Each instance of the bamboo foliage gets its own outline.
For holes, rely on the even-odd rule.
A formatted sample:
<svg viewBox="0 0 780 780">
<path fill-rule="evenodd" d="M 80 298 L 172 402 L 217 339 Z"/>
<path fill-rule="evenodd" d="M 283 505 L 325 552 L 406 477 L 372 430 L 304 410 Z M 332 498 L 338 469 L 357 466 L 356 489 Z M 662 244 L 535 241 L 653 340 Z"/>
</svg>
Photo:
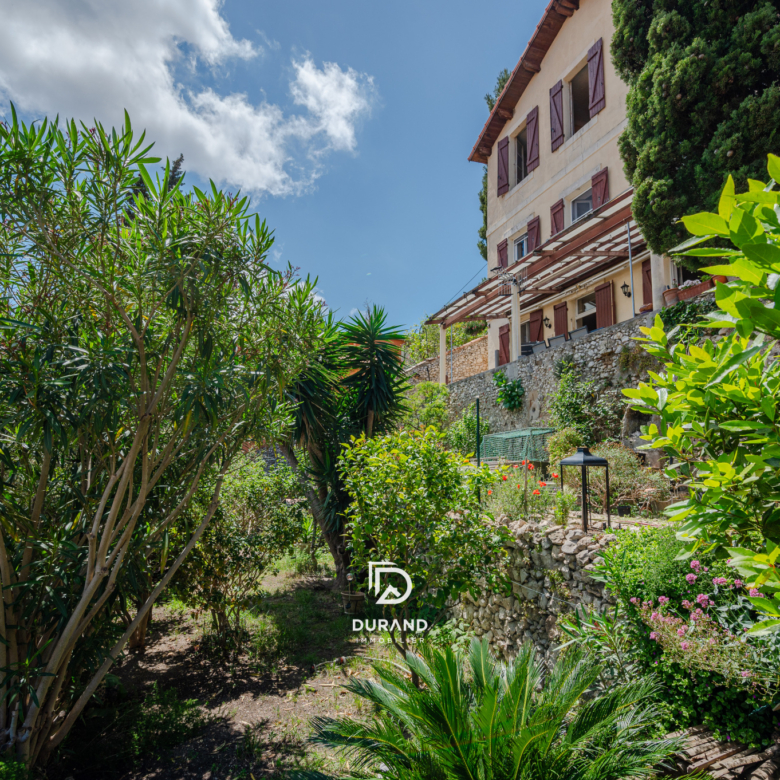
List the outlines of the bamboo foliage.
<svg viewBox="0 0 780 780">
<path fill-rule="evenodd" d="M 251 437 L 279 438 L 290 421 L 283 393 L 319 345 L 323 317 L 313 297 L 313 283 L 272 271 L 264 261 L 274 239 L 266 224 L 249 215 L 247 198 L 218 191 L 182 193 L 180 181 L 169 187 L 170 167 L 154 179 L 146 169 L 156 162 L 142 136 L 135 139 L 128 116 L 120 130 L 43 122 L 40 126 L 24 126 L 13 111 L 12 124 L 0 126 L 0 573 L 4 609 L 0 609 L 0 725 L 4 746 L 32 765 L 46 758 L 63 739 L 216 511 L 222 482 L 236 452 Z M 205 473 L 214 487 L 205 511 L 190 528 L 185 512 Z M 186 543 L 175 560 L 168 560 L 169 536 L 174 529 L 185 532 Z M 147 193 L 133 192 L 140 174 Z"/>
</svg>

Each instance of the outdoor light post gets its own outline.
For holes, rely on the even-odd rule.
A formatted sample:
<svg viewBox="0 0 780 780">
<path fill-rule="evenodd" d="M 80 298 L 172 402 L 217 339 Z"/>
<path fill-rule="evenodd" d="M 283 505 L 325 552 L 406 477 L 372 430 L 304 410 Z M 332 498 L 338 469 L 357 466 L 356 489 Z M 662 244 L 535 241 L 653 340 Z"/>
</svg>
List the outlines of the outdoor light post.
<svg viewBox="0 0 780 780">
<path fill-rule="evenodd" d="M 582 530 L 588 532 L 588 470 L 592 467 L 605 467 L 607 526 L 611 528 L 609 484 L 609 467 L 607 459 L 591 454 L 588 447 L 578 447 L 577 452 L 573 455 L 560 461 L 561 492 L 563 492 L 564 484 L 564 466 L 581 467 L 582 491 L 581 501 L 582 513 Z"/>
</svg>

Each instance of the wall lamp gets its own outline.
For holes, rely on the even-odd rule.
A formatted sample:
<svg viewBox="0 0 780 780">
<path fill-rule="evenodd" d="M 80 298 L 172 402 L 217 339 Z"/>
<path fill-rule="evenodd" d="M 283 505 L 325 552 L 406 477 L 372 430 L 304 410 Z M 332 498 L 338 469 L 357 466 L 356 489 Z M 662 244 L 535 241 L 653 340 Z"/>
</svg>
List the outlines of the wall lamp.
<svg viewBox="0 0 780 780">
<path fill-rule="evenodd" d="M 552 324 L 549 318 L 548 317 L 544 317 L 544 321 L 543 319 L 544 324 L 548 329 L 552 328 Z"/>
<path fill-rule="evenodd" d="M 630 287 L 628 283 L 624 282 L 621 286 L 621 289 L 625 297 L 630 298 L 631 294 Z"/>
</svg>

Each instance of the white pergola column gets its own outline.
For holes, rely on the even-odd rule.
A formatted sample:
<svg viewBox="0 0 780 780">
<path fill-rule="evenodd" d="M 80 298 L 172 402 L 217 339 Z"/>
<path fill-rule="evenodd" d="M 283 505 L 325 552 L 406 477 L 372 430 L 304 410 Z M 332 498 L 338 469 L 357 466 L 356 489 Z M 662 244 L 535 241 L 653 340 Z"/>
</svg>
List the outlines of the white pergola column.
<svg viewBox="0 0 780 780">
<path fill-rule="evenodd" d="M 510 343 L 510 360 L 515 361 L 519 358 L 520 352 L 520 310 L 519 285 L 513 283 L 511 286 L 511 304 Z"/>
<path fill-rule="evenodd" d="M 443 323 L 440 327 L 439 350 L 439 383 L 446 384 L 447 368 L 447 330 Z"/>
<path fill-rule="evenodd" d="M 651 254 L 650 257 L 651 268 L 652 296 L 653 309 L 656 310 L 663 308 L 664 304 L 663 291 L 670 283 L 667 271 L 668 259 L 661 255 Z"/>
</svg>

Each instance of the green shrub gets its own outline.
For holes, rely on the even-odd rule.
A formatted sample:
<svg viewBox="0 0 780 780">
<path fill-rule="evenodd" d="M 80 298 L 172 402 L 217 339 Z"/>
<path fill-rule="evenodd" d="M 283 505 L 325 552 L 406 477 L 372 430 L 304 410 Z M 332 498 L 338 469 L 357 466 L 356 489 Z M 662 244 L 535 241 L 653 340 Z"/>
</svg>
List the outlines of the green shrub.
<svg viewBox="0 0 780 780">
<path fill-rule="evenodd" d="M 697 341 L 711 330 L 690 327 L 686 327 L 702 322 L 705 315 L 717 309 L 717 305 L 714 296 L 704 296 L 681 301 L 673 306 L 664 308 L 659 313 L 665 329 L 670 335 L 670 341 L 675 342 L 688 343 Z M 672 337 L 671 332 L 678 326 L 679 330 Z M 647 352 L 642 350 L 646 357 L 650 358 Z M 641 350 L 641 345 L 636 346 Z"/>
<path fill-rule="evenodd" d="M 699 556 L 696 582 L 687 582 L 686 575 L 692 574 L 691 561 L 676 559 L 685 546 L 676 537 L 674 527 L 618 531 L 618 542 L 602 551 L 604 562 L 596 567 L 595 578 L 605 582 L 618 599 L 631 642 L 621 646 L 625 661 L 643 670 L 656 673 L 663 686 L 657 702 L 661 714 L 660 725 L 663 730 L 675 730 L 703 723 L 719 738 L 737 740 L 755 747 L 769 744 L 775 721 L 759 689 L 740 682 L 733 685 L 723 673 L 678 662 L 679 654 L 666 654 L 645 620 L 649 611 L 643 604 L 657 604 L 660 596 L 668 599 L 667 606 L 656 608 L 661 615 L 667 610 L 671 616 L 685 615 L 683 604 L 688 601 L 696 603 L 697 596 L 717 591 L 711 580 L 733 573 L 724 561 L 711 554 Z M 738 599 L 729 591 L 718 599 L 718 608 L 711 613 L 729 630 L 738 631 L 729 609 Z M 716 655 L 720 649 L 716 643 L 711 652 Z M 713 659 L 712 666 L 717 667 L 717 659 Z"/>
<path fill-rule="evenodd" d="M 585 696 L 600 674 L 599 666 L 575 651 L 560 657 L 549 672 L 527 643 L 514 661 L 501 665 L 491 656 L 487 641 L 474 639 L 466 661 L 449 649 L 424 648 L 422 657 L 409 654 L 403 662 L 409 671 L 376 664 L 374 668 L 379 681 L 351 680 L 345 687 L 375 707 L 374 719 L 364 723 L 348 718 L 317 718 L 313 721 L 314 741 L 342 751 L 371 777 L 380 775 L 388 780 L 460 780 L 464 778 L 521 778 L 525 780 L 552 780 L 559 777 L 598 780 L 649 776 L 653 767 L 680 747 L 678 739 L 652 739 L 658 711 L 648 703 L 657 687 L 650 678 L 636 678 L 594 699 Z M 410 673 L 423 679 L 426 685 L 417 688 L 407 680 Z"/>
<path fill-rule="evenodd" d="M 509 411 L 514 411 L 522 408 L 525 391 L 520 378 L 513 380 L 509 380 L 503 371 L 497 371 L 493 376 L 493 382 L 499 389 L 496 399 L 499 404 Z"/>
<path fill-rule="evenodd" d="M 33 776 L 30 770 L 22 762 L 12 758 L 0 758 L 0 780 L 32 780 Z"/>
<path fill-rule="evenodd" d="M 463 411 L 460 416 L 451 423 L 444 432 L 444 443 L 447 448 L 460 453 L 465 456 L 473 456 L 476 452 L 476 430 L 477 426 L 476 405 L 472 404 Z M 489 433 L 490 427 L 488 420 L 482 415 L 480 422 L 480 436 L 483 437 Z"/>
<path fill-rule="evenodd" d="M 579 431 L 573 428 L 564 428 L 557 431 L 547 439 L 547 446 L 549 457 L 550 468 L 557 470 L 561 460 L 576 451 L 577 447 L 584 446 L 583 438 Z"/>
<path fill-rule="evenodd" d="M 446 385 L 436 382 L 420 382 L 409 389 L 405 395 L 405 410 L 400 420 L 401 427 L 409 429 L 422 429 L 432 426 L 440 430 L 446 427 L 448 414 L 447 403 L 449 396 L 449 391 Z"/>
<path fill-rule="evenodd" d="M 562 369 L 557 390 L 550 396 L 549 405 L 552 422 L 557 429 L 571 428 L 577 431 L 585 445 L 589 446 L 599 441 L 618 437 L 623 413 L 623 405 L 605 389 L 598 390 L 594 381 L 580 379 L 575 366 L 567 363 Z"/>
</svg>

